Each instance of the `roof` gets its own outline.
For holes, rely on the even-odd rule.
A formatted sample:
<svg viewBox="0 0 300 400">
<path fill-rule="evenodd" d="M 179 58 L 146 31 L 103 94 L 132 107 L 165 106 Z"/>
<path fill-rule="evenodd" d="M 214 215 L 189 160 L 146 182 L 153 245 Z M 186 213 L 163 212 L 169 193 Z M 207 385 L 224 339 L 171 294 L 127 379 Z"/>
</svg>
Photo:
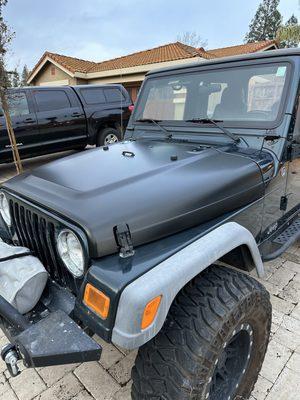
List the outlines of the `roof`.
<svg viewBox="0 0 300 400">
<path fill-rule="evenodd" d="M 209 54 L 202 48 L 198 49 L 179 42 L 175 42 L 154 48 L 138 52 L 125 56 L 102 62 L 98 63 L 92 67 L 88 72 L 97 72 L 117 69 L 128 68 L 136 66 L 172 61 L 197 57 L 208 59 L 213 58 L 213 56 Z"/>
<path fill-rule="evenodd" d="M 144 65 L 191 58 L 196 57 L 201 57 L 207 59 L 213 58 L 215 56 L 210 55 L 202 48 L 197 49 L 179 42 L 175 42 L 154 48 L 138 52 L 132 53 L 132 54 L 101 62 L 96 62 L 88 61 L 51 52 L 45 52 L 33 69 L 29 77 L 29 81 L 33 77 L 40 67 L 45 61 L 50 59 L 56 62 L 69 71 L 73 73 L 77 72 L 86 73 L 107 71 L 117 69 L 128 68 L 140 65 Z"/>
<path fill-rule="evenodd" d="M 278 42 L 275 40 L 266 40 L 264 41 L 248 43 L 240 45 L 226 47 L 222 48 L 213 49 L 206 51 L 211 55 L 217 57 L 224 57 L 238 55 L 243 54 L 247 54 L 265 50 L 269 48 L 274 46 L 276 49 L 278 46 Z"/>
<path fill-rule="evenodd" d="M 277 58 L 289 56 L 300 56 L 300 48 L 287 48 L 281 49 L 272 50 L 265 52 L 250 53 L 246 54 L 232 56 L 228 57 L 216 58 L 209 60 L 202 61 L 197 63 L 188 63 L 184 65 L 179 65 L 167 67 L 160 68 L 153 70 L 149 71 L 146 75 L 150 75 L 154 74 L 167 72 L 176 71 L 188 68 L 203 67 L 210 65 L 225 64 L 232 62 L 236 62 L 240 61 L 242 62 L 248 60 L 268 58 Z"/>
<path fill-rule="evenodd" d="M 58 54 L 46 51 L 42 56 L 31 72 L 30 76 L 31 75 L 32 75 L 47 58 L 49 58 L 56 62 L 71 72 L 85 72 L 95 64 L 97 63 L 93 62 L 76 58 Z"/>
<path fill-rule="evenodd" d="M 263 50 L 276 45 L 276 40 L 271 41 L 266 41 L 244 44 L 245 45 L 234 46 L 218 49 L 214 49 L 206 51 L 202 48 L 197 48 L 178 42 L 171 43 L 150 49 L 137 52 L 124 56 L 101 62 L 93 62 L 46 51 L 33 69 L 27 81 L 30 82 L 43 66 L 46 62 L 51 60 L 60 65 L 68 72 L 72 74 L 79 73 L 87 74 L 134 67 L 158 63 L 174 61 L 185 59 L 201 58 L 207 60 L 234 54 L 239 54 L 250 53 Z"/>
</svg>

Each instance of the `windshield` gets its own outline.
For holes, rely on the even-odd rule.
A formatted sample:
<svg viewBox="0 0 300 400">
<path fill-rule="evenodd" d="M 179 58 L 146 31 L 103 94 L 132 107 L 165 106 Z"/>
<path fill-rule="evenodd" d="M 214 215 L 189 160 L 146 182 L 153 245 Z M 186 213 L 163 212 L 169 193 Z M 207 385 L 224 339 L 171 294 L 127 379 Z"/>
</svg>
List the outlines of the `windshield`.
<svg viewBox="0 0 300 400">
<path fill-rule="evenodd" d="M 209 71 L 202 71 L 183 73 L 166 77 L 150 78 L 146 81 L 134 115 L 134 119 L 152 119 L 162 121 L 185 121 L 206 118 L 222 121 L 240 122 L 255 121 L 269 122 L 275 121 L 278 116 L 285 86 L 287 79 L 288 63 L 279 63 L 277 64 L 264 64 L 253 66 L 229 68 Z"/>
</svg>

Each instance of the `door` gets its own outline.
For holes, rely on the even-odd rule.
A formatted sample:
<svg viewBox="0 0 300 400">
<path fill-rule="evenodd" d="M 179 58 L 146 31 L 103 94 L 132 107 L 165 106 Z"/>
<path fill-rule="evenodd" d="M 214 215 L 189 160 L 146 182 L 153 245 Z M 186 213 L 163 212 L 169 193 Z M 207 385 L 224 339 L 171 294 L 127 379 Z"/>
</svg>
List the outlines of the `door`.
<svg viewBox="0 0 300 400">
<path fill-rule="evenodd" d="M 292 140 L 290 145 L 289 154 L 288 158 L 290 158 L 288 169 L 287 194 L 286 192 L 287 204 L 287 208 L 286 212 L 292 213 L 299 212 L 300 206 L 300 107 L 299 94 L 296 103 L 296 107 L 295 114 L 296 118 Z"/>
<path fill-rule="evenodd" d="M 42 146 L 50 151 L 56 151 L 76 147 L 80 147 L 87 142 L 86 119 L 82 108 L 74 92 L 70 88 L 62 89 L 64 88 L 46 89 L 42 88 L 40 89 L 34 89 L 32 92 L 36 106 L 40 140 L 39 141 Z"/>
<path fill-rule="evenodd" d="M 11 90 L 8 94 L 8 99 L 10 114 L 15 135 L 21 158 L 30 155 L 30 150 L 38 135 L 38 128 L 36 115 L 34 111 L 26 90 Z M 3 114 L 1 114 L 0 121 L 0 149 L 1 161 L 5 162 L 8 161 L 12 161 L 12 155 L 11 146 L 6 127 L 6 123 Z"/>
</svg>

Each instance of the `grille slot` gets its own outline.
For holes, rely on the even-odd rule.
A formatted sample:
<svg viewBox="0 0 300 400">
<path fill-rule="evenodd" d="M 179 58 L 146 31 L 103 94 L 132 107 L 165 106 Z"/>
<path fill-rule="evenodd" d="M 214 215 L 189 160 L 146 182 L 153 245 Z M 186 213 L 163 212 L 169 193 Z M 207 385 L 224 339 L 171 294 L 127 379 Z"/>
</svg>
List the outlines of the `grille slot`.
<svg viewBox="0 0 300 400">
<path fill-rule="evenodd" d="M 13 225 L 20 245 L 29 248 L 40 260 L 43 264 L 52 279 L 64 286 L 71 284 L 72 287 L 75 281 L 61 264 L 56 249 L 55 228 L 55 224 L 44 216 L 39 214 L 28 207 L 11 200 L 10 202 Z"/>
</svg>

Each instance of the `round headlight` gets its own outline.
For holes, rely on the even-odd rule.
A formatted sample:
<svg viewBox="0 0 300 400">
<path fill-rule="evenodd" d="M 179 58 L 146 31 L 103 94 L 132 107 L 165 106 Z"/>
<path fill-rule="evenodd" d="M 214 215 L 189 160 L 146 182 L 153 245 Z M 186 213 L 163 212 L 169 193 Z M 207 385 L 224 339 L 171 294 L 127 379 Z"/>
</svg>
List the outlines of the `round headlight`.
<svg viewBox="0 0 300 400">
<path fill-rule="evenodd" d="M 59 234 L 57 238 L 57 246 L 58 252 L 61 258 L 65 265 L 72 274 L 76 277 L 81 277 L 84 272 L 84 255 L 82 246 L 78 238 L 72 231 L 68 230 L 62 230 Z"/>
<path fill-rule="evenodd" d="M 9 226 L 11 226 L 11 218 L 9 204 L 4 192 L 0 192 L 0 213 L 5 223 Z"/>
</svg>

